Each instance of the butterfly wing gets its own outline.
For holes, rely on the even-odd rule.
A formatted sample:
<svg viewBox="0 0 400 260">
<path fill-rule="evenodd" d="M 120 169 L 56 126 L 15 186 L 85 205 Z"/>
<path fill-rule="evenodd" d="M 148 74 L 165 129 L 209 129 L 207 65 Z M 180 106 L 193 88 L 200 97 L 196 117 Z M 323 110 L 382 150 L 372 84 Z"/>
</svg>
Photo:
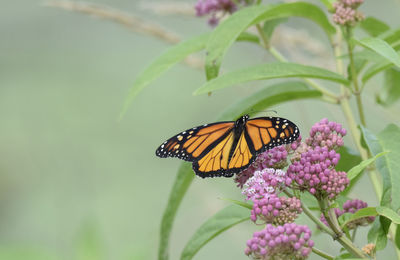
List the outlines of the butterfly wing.
<svg viewBox="0 0 400 260">
<path fill-rule="evenodd" d="M 193 168 L 197 175 L 201 177 L 217 177 L 219 176 L 230 177 L 239 172 L 247 168 L 255 159 L 255 152 L 249 144 L 249 139 L 245 136 L 245 131 L 236 129 L 232 131 L 225 137 L 214 147 L 197 161 L 193 163 Z"/>
<path fill-rule="evenodd" d="M 294 142 L 298 138 L 300 134 L 298 127 L 292 122 L 288 120 L 283 118 L 273 117 L 259 117 L 247 121 L 245 129 L 245 133 L 248 139 L 252 146 L 252 150 L 255 152 L 255 156 L 260 153 L 277 146 Z"/>
<path fill-rule="evenodd" d="M 217 177 L 221 176 L 230 177 L 234 174 L 229 168 L 229 162 L 231 150 L 234 145 L 234 131 L 230 131 L 228 135 L 224 136 L 224 138 L 218 142 L 215 146 L 197 161 L 193 162 L 193 168 L 197 175 L 204 178 L 207 177 Z"/>
<path fill-rule="evenodd" d="M 209 151 L 219 144 L 231 133 L 235 123 L 230 121 L 228 122 L 219 122 L 200 126 L 189 129 L 178 134 L 164 142 L 156 151 L 156 155 L 163 158 L 168 157 L 175 157 L 192 162 L 199 160 Z"/>
</svg>

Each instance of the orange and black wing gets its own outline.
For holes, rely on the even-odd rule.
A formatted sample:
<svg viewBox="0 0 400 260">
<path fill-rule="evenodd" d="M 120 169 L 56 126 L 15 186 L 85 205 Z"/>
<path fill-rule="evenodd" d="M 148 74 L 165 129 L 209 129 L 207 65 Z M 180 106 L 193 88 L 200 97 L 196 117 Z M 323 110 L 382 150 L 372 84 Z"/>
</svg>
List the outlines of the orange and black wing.
<svg viewBox="0 0 400 260">
<path fill-rule="evenodd" d="M 197 175 L 201 177 L 220 177 L 218 176 L 230 177 L 239 172 L 247 168 L 255 159 L 254 152 L 251 148 L 251 143 L 249 146 L 249 139 L 246 138 L 245 131 L 238 133 L 238 136 L 235 136 L 235 131 L 232 131 L 218 142 L 219 143 L 206 153 L 197 161 L 193 162 L 193 168 Z"/>
<path fill-rule="evenodd" d="M 232 135 L 232 130 L 234 127 L 234 122 L 228 121 L 230 122 L 219 122 L 200 126 L 189 129 L 178 134 L 163 143 L 156 151 L 156 155 L 160 157 L 176 157 L 187 161 L 194 162 L 200 160 L 204 155 L 217 146 L 227 138 L 225 137 Z"/>
<path fill-rule="evenodd" d="M 292 122 L 288 120 L 283 118 L 273 117 L 261 117 L 257 118 L 251 119 L 246 122 L 245 131 L 246 137 L 248 141 L 251 145 L 250 149 L 254 151 L 255 156 L 267 150 L 277 146 L 294 142 L 298 138 L 300 134 L 298 127 Z"/>
</svg>

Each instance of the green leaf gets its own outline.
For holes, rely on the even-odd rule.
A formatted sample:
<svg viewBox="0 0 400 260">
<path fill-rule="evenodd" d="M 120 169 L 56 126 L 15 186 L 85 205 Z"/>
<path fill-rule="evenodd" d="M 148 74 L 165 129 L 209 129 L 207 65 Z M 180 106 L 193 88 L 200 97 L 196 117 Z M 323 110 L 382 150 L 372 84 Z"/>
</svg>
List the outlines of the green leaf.
<svg viewBox="0 0 400 260">
<path fill-rule="evenodd" d="M 397 30 L 392 30 L 388 32 L 387 32 L 383 35 L 382 35 L 384 40 L 390 44 L 393 44 L 399 41 L 400 41 L 400 29 L 395 29 Z"/>
<path fill-rule="evenodd" d="M 248 67 L 240 70 L 229 72 L 214 79 L 208 82 L 194 92 L 195 95 L 206 93 L 231 86 L 237 84 L 257 80 L 262 80 L 280 78 L 289 78 L 293 77 L 310 78 L 316 78 L 328 80 L 345 84 L 349 83 L 347 79 L 336 73 L 316 67 L 292 63 L 281 63 L 269 63 Z"/>
<path fill-rule="evenodd" d="M 369 16 L 360 23 L 361 28 L 365 31 L 370 35 L 374 37 L 378 36 L 383 33 L 389 30 L 390 28 L 387 24 L 380 20 L 374 17 Z"/>
<path fill-rule="evenodd" d="M 400 225 L 400 215 L 395 212 L 395 211 L 390 208 L 382 206 L 377 206 L 376 209 L 377 213 L 381 216 L 383 216 L 389 219 L 393 223 L 398 225 L 399 223 Z"/>
<path fill-rule="evenodd" d="M 397 225 L 396 228 L 395 238 L 394 241 L 397 248 L 400 249 L 400 225 Z"/>
<path fill-rule="evenodd" d="M 388 43 L 383 40 L 379 38 L 364 38 L 366 39 L 359 40 L 355 40 L 357 43 L 366 48 L 375 52 L 380 55 L 387 60 L 391 62 L 398 67 L 400 67 L 400 56 Z"/>
<path fill-rule="evenodd" d="M 353 149 L 349 147 L 345 146 L 339 148 L 338 152 L 340 155 L 340 159 L 338 164 L 336 165 L 335 169 L 339 171 L 343 171 L 347 172 L 355 165 L 360 163 L 361 162 L 361 158 L 359 154 Z"/>
<path fill-rule="evenodd" d="M 244 114 L 249 114 L 253 111 L 261 111 L 277 104 L 289 101 L 300 99 L 313 98 L 318 98 L 322 96 L 320 92 L 310 88 L 305 83 L 296 81 L 289 81 L 286 82 L 275 84 L 261 90 L 247 97 L 242 99 L 238 102 L 226 109 L 222 115 L 220 116 L 221 120 L 231 120 L 235 119 Z"/>
<path fill-rule="evenodd" d="M 326 7 L 329 11 L 333 10 L 333 3 L 336 1 L 334 0 L 320 0 Z"/>
<path fill-rule="evenodd" d="M 220 24 L 213 32 L 207 44 L 206 49 L 208 54 L 206 60 L 206 74 L 208 80 L 217 77 L 224 56 L 237 37 L 250 26 L 266 20 L 273 20 L 278 18 L 282 18 L 296 16 L 307 18 L 313 21 L 322 27 L 329 36 L 335 33 L 335 28 L 331 25 L 324 12 L 318 7 L 312 4 L 301 2 L 296 2 L 294 3 L 287 3 L 275 5 L 261 6 L 252 6 L 239 10 Z"/>
<path fill-rule="evenodd" d="M 221 200 L 223 200 L 231 202 L 237 205 L 251 210 L 254 207 L 250 204 L 245 202 L 232 199 L 226 198 L 221 198 Z"/>
<path fill-rule="evenodd" d="M 349 171 L 348 170 L 347 176 L 349 180 L 353 180 L 355 178 L 368 166 L 372 163 L 375 162 L 376 159 L 383 155 L 387 153 L 388 152 L 382 152 L 371 158 L 370 158 L 361 162 L 361 163 L 355 166 Z"/>
<path fill-rule="evenodd" d="M 367 207 L 359 210 L 353 214 L 351 214 L 351 216 L 344 219 L 344 221 L 341 225 L 342 228 L 348 224 L 348 223 L 358 219 L 370 216 L 374 216 L 378 215 L 377 210 L 375 207 Z"/>
<path fill-rule="evenodd" d="M 307 192 L 301 192 L 300 195 L 301 203 L 304 203 L 309 209 L 314 210 L 320 210 L 320 208 L 319 204 L 317 200 L 314 196 Z"/>
<path fill-rule="evenodd" d="M 186 57 L 191 54 L 199 51 L 205 48 L 206 42 L 208 41 L 210 34 L 206 33 L 201 35 L 182 42 L 170 48 L 165 52 L 154 60 L 136 79 L 125 101 L 124 105 L 120 114 L 120 119 L 125 114 L 129 106 L 135 97 L 147 86 L 170 68 L 181 61 Z"/>
<path fill-rule="evenodd" d="M 377 216 L 371 228 L 368 233 L 368 243 L 372 243 L 376 245 L 376 249 L 377 251 L 386 248 L 387 240 L 387 236 L 391 222 L 386 218 L 381 216 Z"/>
<path fill-rule="evenodd" d="M 284 23 L 288 21 L 288 18 L 278 18 L 276 19 L 265 21 L 262 30 L 263 28 L 264 33 L 267 37 L 267 39 L 271 39 L 271 38 L 276 27 L 282 23 Z"/>
<path fill-rule="evenodd" d="M 391 69 L 386 70 L 384 74 L 384 79 L 385 79 L 383 87 L 379 92 L 379 93 L 376 97 L 377 102 L 382 105 L 385 106 L 389 106 L 391 105 L 400 99 L 400 72 L 399 70 L 395 68 L 391 68 Z"/>
<path fill-rule="evenodd" d="M 200 227 L 191 238 L 185 246 L 181 255 L 181 260 L 188 260 L 192 259 L 199 250 L 206 244 L 215 237 L 221 233 L 234 226 L 242 222 L 250 219 L 249 214 L 249 210 L 246 208 L 240 207 L 236 205 L 231 205 L 223 209 L 203 223 Z"/>
<path fill-rule="evenodd" d="M 176 213 L 185 194 L 195 176 L 190 163 L 185 162 L 181 164 L 179 169 L 172 189 L 170 193 L 168 201 L 167 206 L 164 212 L 161 224 L 160 236 L 158 256 L 158 260 L 166 260 L 169 258 L 168 254 L 169 244 L 169 240 L 171 233 L 173 223 Z"/>
<path fill-rule="evenodd" d="M 391 200 L 392 207 L 396 212 L 400 207 L 400 132 L 400 128 L 394 124 L 390 124 L 381 132 L 376 136 L 366 128 L 362 127 L 363 137 L 367 144 L 369 149 L 374 156 L 385 151 L 391 152 L 376 160 L 376 166 L 382 176 L 384 194 L 382 194 L 382 198 L 381 205 L 385 206 L 389 205 Z"/>
<path fill-rule="evenodd" d="M 376 63 L 370 67 L 366 70 L 362 77 L 362 81 L 364 85 L 367 81 L 380 72 L 390 68 L 393 67 L 393 63 L 389 62 L 390 61 L 383 60 L 383 61 Z"/>
<path fill-rule="evenodd" d="M 258 36 L 252 33 L 246 32 L 242 32 L 236 40 L 237 42 L 242 41 L 251 42 L 259 44 L 260 42 L 260 40 Z"/>
</svg>

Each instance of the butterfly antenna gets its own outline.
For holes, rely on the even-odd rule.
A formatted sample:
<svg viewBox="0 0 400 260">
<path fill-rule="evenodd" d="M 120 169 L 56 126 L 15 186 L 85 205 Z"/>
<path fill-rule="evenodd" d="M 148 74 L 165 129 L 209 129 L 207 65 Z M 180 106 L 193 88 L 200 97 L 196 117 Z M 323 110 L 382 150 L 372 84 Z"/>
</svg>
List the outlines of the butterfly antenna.
<svg viewBox="0 0 400 260">
<path fill-rule="evenodd" d="M 264 113 L 275 112 L 273 113 L 277 114 L 277 111 L 275 110 L 263 110 L 259 111 L 261 110 L 256 110 L 250 109 L 249 112 L 249 114 L 258 113 Z"/>
</svg>

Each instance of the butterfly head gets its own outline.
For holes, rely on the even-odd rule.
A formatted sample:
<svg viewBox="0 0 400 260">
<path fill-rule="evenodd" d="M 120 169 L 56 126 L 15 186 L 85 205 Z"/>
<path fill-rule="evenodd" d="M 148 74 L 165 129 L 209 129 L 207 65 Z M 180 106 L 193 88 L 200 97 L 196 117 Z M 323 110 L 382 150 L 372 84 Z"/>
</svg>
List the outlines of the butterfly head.
<svg viewBox="0 0 400 260">
<path fill-rule="evenodd" d="M 246 114 L 244 115 L 235 121 L 235 126 L 237 127 L 241 125 L 243 125 L 249 120 L 249 116 L 250 115 Z"/>
</svg>

